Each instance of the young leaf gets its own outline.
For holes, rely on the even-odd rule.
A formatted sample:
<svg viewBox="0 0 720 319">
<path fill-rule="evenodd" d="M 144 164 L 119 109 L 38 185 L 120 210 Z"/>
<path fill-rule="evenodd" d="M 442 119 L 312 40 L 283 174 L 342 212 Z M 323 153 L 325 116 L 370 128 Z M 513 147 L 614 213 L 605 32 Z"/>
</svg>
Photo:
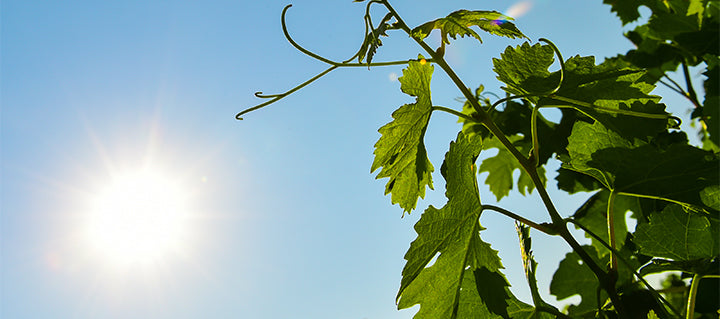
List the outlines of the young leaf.
<svg viewBox="0 0 720 319">
<path fill-rule="evenodd" d="M 378 130 L 382 135 L 375 145 L 375 158 L 371 168 L 371 173 L 382 167 L 376 178 L 390 177 L 386 187 L 385 194 L 391 193 L 391 200 L 393 204 L 398 203 L 406 213 L 416 208 L 417 198 L 424 198 L 426 186 L 432 189 L 431 173 L 434 169 L 427 156 L 423 140 L 432 110 L 430 84 L 433 68 L 431 64 L 423 62 L 422 55 L 419 61 L 410 61 L 408 68 L 403 70 L 403 76 L 399 78 L 402 92 L 417 97 L 416 103 L 403 105 L 391 115 L 395 119 Z"/>
<path fill-rule="evenodd" d="M 376 28 L 369 24 L 370 32 L 366 36 L 366 38 L 360 50 L 358 57 L 358 62 L 361 63 L 366 56 L 367 58 L 367 64 L 370 64 L 378 48 L 383 45 L 380 37 L 387 36 L 387 30 L 393 29 L 389 22 L 392 17 L 393 17 L 393 13 L 387 13 L 381 21 L 378 27 Z"/>
<path fill-rule="evenodd" d="M 678 205 L 667 205 L 663 212 L 651 215 L 649 223 L 639 224 L 635 232 L 635 242 L 638 246 L 641 253 L 652 256 L 670 258 L 677 261 L 686 261 L 704 258 L 713 258 L 720 254 L 720 226 L 717 221 L 711 221 L 706 217 L 685 211 Z"/>
<path fill-rule="evenodd" d="M 541 307 L 552 308 L 552 306 L 548 304 L 542 299 L 538 290 L 538 285 L 536 275 L 537 263 L 534 258 L 531 247 L 532 241 L 530 235 L 530 227 L 529 227 L 516 221 L 516 229 L 518 233 L 523 264 L 527 281 L 528 281 L 533 302 L 536 306 Z"/>
<path fill-rule="evenodd" d="M 405 256 L 407 262 L 404 268 L 400 289 L 397 296 L 399 310 L 418 304 L 422 305 L 415 318 L 457 318 L 458 314 L 466 312 L 461 306 L 473 307 L 474 311 L 484 311 L 475 315 L 507 312 L 508 305 L 506 300 L 512 297 L 505 290 L 507 284 L 499 271 L 503 267 L 496 251 L 480 239 L 479 233 L 482 229 L 478 220 L 482 210 L 475 173 L 475 161 L 482 148 L 482 141 L 479 136 L 467 137 L 460 132 L 456 141 L 452 142 L 441 169 L 442 174 L 446 181 L 446 195 L 448 202 L 440 210 L 430 205 L 415 226 L 418 237 L 411 245 Z M 484 278 L 495 278 L 473 287 L 470 277 L 477 276 L 476 271 Z M 505 296 L 498 299 L 482 299 L 482 306 L 476 301 L 477 295 Z M 425 267 L 438 252 L 437 261 L 431 266 Z M 478 292 L 478 288 L 482 289 L 483 293 Z"/>
<path fill-rule="evenodd" d="M 423 40 L 429 35 L 432 30 L 437 29 L 441 30 L 442 42 L 449 44 L 448 35 L 454 39 L 458 36 L 471 36 L 482 42 L 481 37 L 473 30 L 469 27 L 476 26 L 482 30 L 491 34 L 501 36 L 512 38 L 526 38 L 516 27 L 513 23 L 509 22 L 512 18 L 495 11 L 479 11 L 459 10 L 450 14 L 446 17 L 427 22 L 413 29 L 411 35 L 419 40 Z"/>
</svg>

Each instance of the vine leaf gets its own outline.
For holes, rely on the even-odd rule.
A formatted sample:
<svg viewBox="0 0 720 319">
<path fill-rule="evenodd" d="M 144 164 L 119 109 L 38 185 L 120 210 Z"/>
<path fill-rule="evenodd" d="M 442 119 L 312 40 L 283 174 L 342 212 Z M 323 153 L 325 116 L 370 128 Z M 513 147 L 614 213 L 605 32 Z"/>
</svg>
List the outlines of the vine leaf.
<svg viewBox="0 0 720 319">
<path fill-rule="evenodd" d="M 476 26 L 482 30 L 491 34 L 511 38 L 528 38 L 521 33 L 513 23 L 509 22 L 512 18 L 495 11 L 479 11 L 459 10 L 450 14 L 446 17 L 427 22 L 415 28 L 411 31 L 411 35 L 417 39 L 423 40 L 435 29 L 441 30 L 442 42 L 449 44 L 448 36 L 453 38 L 471 36 L 482 42 L 481 37 L 473 30 L 469 27 Z"/>
<path fill-rule="evenodd" d="M 393 204 L 398 203 L 408 213 L 416 207 L 417 199 L 425 196 L 425 187 L 432 189 L 431 173 L 434 169 L 427 156 L 423 140 L 432 110 L 430 83 L 433 67 L 430 63 L 424 63 L 423 57 L 419 56 L 420 61 L 410 61 L 408 68 L 403 70 L 403 76 L 399 78 L 402 92 L 417 97 L 416 103 L 403 105 L 392 114 L 394 120 L 380 128 L 381 137 L 375 145 L 375 158 L 371 168 L 371 173 L 382 167 L 376 178 L 378 179 L 387 177 L 390 179 L 386 185 L 385 194 L 391 193 L 391 200 Z"/>
<path fill-rule="evenodd" d="M 689 145 L 685 142 L 667 145 L 662 147 L 638 140 L 629 141 L 598 123 L 590 124 L 578 121 L 573 129 L 568 145 L 569 157 L 564 159 L 563 167 L 593 176 L 607 188 L 629 195 L 648 196 L 680 203 L 689 208 L 710 212 L 716 210 L 704 203 L 700 194 L 705 189 L 720 184 L 720 173 L 717 168 L 720 163 L 717 155 Z"/>
<path fill-rule="evenodd" d="M 520 174 L 518 178 L 518 189 L 522 195 L 532 193 L 535 186 L 531 179 L 523 169 L 519 162 L 514 157 L 496 138 L 489 138 L 484 140 L 484 149 L 497 148 L 499 153 L 495 156 L 483 160 L 479 168 L 479 172 L 489 172 L 485 182 L 496 197 L 498 201 L 509 194 L 513 187 L 513 174 L 515 170 L 520 170 Z M 528 152 L 531 147 L 528 143 L 523 142 L 522 137 L 515 135 L 508 139 L 522 152 Z M 538 173 L 542 181 L 545 182 L 545 172 L 543 167 L 538 167 Z"/>
<path fill-rule="evenodd" d="M 451 143 L 440 171 L 446 181 L 446 195 L 448 202 L 440 209 L 430 206 L 424 213 L 414 227 L 418 235 L 405 255 L 407 262 L 403 270 L 401 284 L 397 297 L 399 310 L 420 304 L 420 309 L 415 318 L 458 318 L 459 314 L 467 313 L 471 308 L 473 316 L 494 314 L 507 318 L 509 302 L 513 298 L 506 288 L 508 284 L 499 270 L 503 267 L 496 251 L 481 239 L 479 234 L 482 228 L 478 220 L 482 211 L 475 171 L 475 161 L 482 148 L 482 140 L 479 136 L 467 137 L 461 131 L 456 141 Z M 503 296 L 499 298 L 482 298 L 489 295 Z M 430 266 L 426 266 L 438 254 L 436 261 Z M 478 278 L 483 280 L 477 283 Z"/>
<path fill-rule="evenodd" d="M 570 314 L 580 314 L 592 311 L 598 308 L 597 302 L 598 298 L 598 283 L 597 279 L 593 273 L 582 261 L 578 254 L 570 251 L 560 263 L 558 268 L 553 276 L 550 286 L 550 293 L 555 296 L 560 300 L 579 294 L 581 298 L 580 304 L 576 305 L 570 305 L 568 308 Z M 599 262 L 596 250 L 591 246 L 583 246 L 586 252 L 597 262 Z M 605 300 L 607 295 L 603 289 L 601 300 Z"/>
<path fill-rule="evenodd" d="M 387 13 L 381 21 L 378 27 L 376 29 L 371 25 L 369 26 L 371 30 L 368 33 L 364 42 L 363 43 L 358 56 L 358 62 L 361 63 L 366 56 L 367 58 L 367 64 L 371 63 L 373 58 L 376 53 L 378 48 L 382 45 L 381 36 L 388 36 L 386 32 L 394 28 L 389 22 L 392 19 L 393 15 L 392 13 Z"/>
<path fill-rule="evenodd" d="M 596 66 L 594 56 L 581 57 L 577 56 L 565 60 L 565 70 L 563 83 L 557 92 L 551 96 L 540 100 L 539 104 L 546 106 L 568 106 L 573 108 L 601 123 L 606 127 L 618 133 L 629 140 L 636 138 L 647 140 L 675 123 L 670 123 L 669 116 L 665 111 L 665 105 L 658 103 L 661 98 L 649 94 L 656 86 L 646 82 L 645 74 L 642 70 L 630 68 L 618 61 L 610 60 Z"/>
<path fill-rule="evenodd" d="M 717 257 L 720 252 L 720 224 L 716 221 L 711 221 L 707 217 L 685 211 L 678 205 L 668 205 L 661 213 L 651 214 L 649 223 L 639 224 L 635 232 L 635 242 L 638 246 L 641 253 L 652 256 L 670 258 L 677 261 L 687 261 L 697 259 Z"/>
<path fill-rule="evenodd" d="M 547 92 L 557 86 L 559 79 L 549 80 L 551 73 L 547 70 L 554 61 L 554 54 L 552 48 L 548 45 L 535 44 L 531 46 L 526 42 L 521 45 L 516 47 L 509 46 L 501 55 L 501 59 L 493 58 L 494 71 L 497 75 L 497 79 L 508 85 L 502 88 L 509 93 L 517 95 Z"/>
<path fill-rule="evenodd" d="M 638 8 L 642 5 L 647 5 L 651 2 L 656 2 L 653 0 L 650 1 L 646 0 L 625 0 L 621 1 L 613 0 L 604 0 L 603 3 L 611 5 L 612 7 L 611 11 L 616 13 L 621 20 L 624 25 L 628 23 L 632 22 L 640 18 L 640 14 Z"/>
<path fill-rule="evenodd" d="M 528 95 L 524 99 L 543 107 L 552 107 L 573 108 L 629 139 L 638 138 L 646 140 L 676 123 L 670 121 L 664 105 L 657 103 L 660 97 L 649 95 L 655 86 L 646 82 L 645 74 L 642 70 L 629 68 L 623 61 L 609 60 L 599 65 L 595 65 L 595 60 L 593 56 L 584 57 L 576 56 L 566 60 L 564 64 L 562 83 L 560 83 L 560 71 L 550 73 L 548 69 L 554 61 L 553 49 L 547 45 L 524 43 L 520 46 L 507 48 L 500 59 L 493 59 L 494 69 L 498 79 L 508 85 L 502 88 L 511 95 Z M 557 92 L 552 93 L 559 83 Z"/>
<path fill-rule="evenodd" d="M 715 185 L 703 189 L 700 193 L 701 201 L 707 206 L 720 211 L 720 185 Z"/>
</svg>

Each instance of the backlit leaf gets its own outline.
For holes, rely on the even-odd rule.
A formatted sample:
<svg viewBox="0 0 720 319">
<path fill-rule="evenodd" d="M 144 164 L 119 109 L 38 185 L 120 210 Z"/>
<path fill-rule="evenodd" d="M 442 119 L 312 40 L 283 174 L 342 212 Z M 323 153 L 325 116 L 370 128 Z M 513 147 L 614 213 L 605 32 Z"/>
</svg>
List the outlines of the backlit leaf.
<svg viewBox="0 0 720 319">
<path fill-rule="evenodd" d="M 458 36 L 462 37 L 471 36 L 482 42 L 481 37 L 473 30 L 469 27 L 476 26 L 482 30 L 491 34 L 501 36 L 512 38 L 523 38 L 525 37 L 517 28 L 513 23 L 509 22 L 512 18 L 495 11 L 479 11 L 459 10 L 450 14 L 446 17 L 427 22 L 413 29 L 411 35 L 416 38 L 422 40 L 426 38 L 432 30 L 437 29 L 441 30 L 441 36 L 444 43 L 450 43 L 448 36 L 454 39 Z"/>
<path fill-rule="evenodd" d="M 460 132 L 456 141 L 452 142 L 441 169 L 442 174 L 446 181 L 446 195 L 448 202 L 440 210 L 430 205 L 415 226 L 418 236 L 412 243 L 404 258 L 408 261 L 403 270 L 403 276 L 398 294 L 398 308 L 403 309 L 420 303 L 420 309 L 415 318 L 458 318 L 458 313 L 467 313 L 468 309 L 460 309 L 460 306 L 473 308 L 474 317 L 503 313 L 508 311 L 507 299 L 512 297 L 505 289 L 507 284 L 499 270 L 503 267 L 496 251 L 480 238 L 481 227 L 478 220 L 482 210 L 477 185 L 474 163 L 482 148 L 482 140 L 479 136 L 467 137 Z M 498 296 L 498 294 L 506 297 L 485 300 L 482 295 Z M 425 266 L 439 253 L 435 263 L 428 267 Z M 491 278 L 496 279 L 477 282 L 477 278 Z M 476 285 L 472 285 L 473 277 L 475 278 Z M 478 295 L 483 302 L 478 302 Z"/>
<path fill-rule="evenodd" d="M 385 194 L 391 193 L 391 201 L 400 205 L 404 211 L 409 212 L 415 208 L 418 198 L 424 197 L 426 187 L 432 188 L 431 174 L 434 169 L 427 156 L 423 140 L 432 110 L 432 105 L 430 93 L 430 82 L 433 70 L 432 64 L 424 63 L 420 55 L 421 61 L 411 61 L 408 67 L 403 70 L 403 76 L 399 78 L 402 92 L 417 97 L 416 103 L 403 105 L 391 115 L 395 119 L 378 130 L 383 135 L 375 145 L 375 158 L 371 168 L 371 172 L 383 167 L 376 178 L 390 177 L 385 190 Z"/>
<path fill-rule="evenodd" d="M 637 138 L 646 140 L 667 128 L 671 122 L 663 104 L 658 104 L 659 97 L 650 95 L 655 86 L 645 81 L 645 73 L 640 70 L 624 67 L 624 64 L 612 60 L 596 66 L 592 56 L 586 57 L 576 56 L 565 61 L 565 71 L 563 83 L 558 92 L 538 102 L 544 106 L 569 106 L 600 122 L 606 127 L 618 133 L 623 137 L 630 140 Z M 658 118 L 645 118 L 645 114 Z"/>
<path fill-rule="evenodd" d="M 496 72 L 498 80 L 504 82 L 507 86 L 502 88 L 509 93 L 517 95 L 532 93 L 543 93 L 552 89 L 557 85 L 559 78 L 553 82 L 547 80 L 550 76 L 549 67 L 554 61 L 554 54 L 552 48 L 548 45 L 535 44 L 531 46 L 526 42 L 519 46 L 506 48 L 500 59 L 493 58 L 494 71 Z"/>
<path fill-rule="evenodd" d="M 388 13 L 381 21 L 377 28 L 370 25 L 369 27 L 371 28 L 367 35 L 362 47 L 358 55 L 358 62 L 362 63 L 364 58 L 367 57 L 367 63 L 370 64 L 377 50 L 382 44 L 381 37 L 387 36 L 387 31 L 393 28 L 389 22 L 393 15 L 392 13 Z"/>
</svg>

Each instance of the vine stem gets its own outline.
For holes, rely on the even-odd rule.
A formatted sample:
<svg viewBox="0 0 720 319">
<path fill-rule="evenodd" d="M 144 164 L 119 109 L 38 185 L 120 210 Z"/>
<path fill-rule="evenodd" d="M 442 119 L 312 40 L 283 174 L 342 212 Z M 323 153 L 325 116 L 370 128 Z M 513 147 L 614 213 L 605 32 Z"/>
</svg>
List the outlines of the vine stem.
<svg viewBox="0 0 720 319">
<path fill-rule="evenodd" d="M 632 272 L 639 281 L 642 282 L 653 295 L 664 303 L 673 313 L 677 317 L 679 317 L 678 312 L 667 300 L 659 294 L 664 291 L 659 291 L 653 288 L 643 277 L 643 276 L 633 269 L 633 265 L 626 259 L 615 249 L 610 246 L 605 240 L 575 220 L 571 219 L 566 220 L 579 228 L 592 237 L 596 240 L 606 248 L 617 255 L 618 259 L 626 265 Z M 669 316 L 666 311 L 667 316 Z"/>
<path fill-rule="evenodd" d="M 688 298 L 686 312 L 686 319 L 694 319 L 694 312 L 697 293 L 699 282 L 702 277 L 700 274 L 695 274 L 692 279 L 691 285 Z"/>
<path fill-rule="evenodd" d="M 558 233 L 546 224 L 539 224 L 516 214 L 510 211 L 500 207 L 492 205 L 482 205 L 481 207 L 483 211 L 486 210 L 491 210 L 497 212 L 514 219 L 537 230 L 549 235 L 555 235 Z"/>
<path fill-rule="evenodd" d="M 611 254 L 610 259 L 611 271 L 613 275 L 616 275 L 618 271 L 617 254 L 616 256 L 615 252 L 617 245 L 615 235 L 614 207 L 615 200 L 618 192 L 611 191 L 608 199 L 607 208 L 607 226 L 608 230 L 609 242 L 611 249 Z"/>
<path fill-rule="evenodd" d="M 457 111 L 453 109 L 440 106 L 433 106 L 431 107 L 432 111 L 441 111 L 457 116 L 466 120 L 476 122 L 476 120 L 470 116 L 466 114 Z"/>
<path fill-rule="evenodd" d="M 702 106 L 701 105 L 698 100 L 697 95 L 692 84 L 691 79 L 689 72 L 689 69 L 686 62 L 684 60 L 682 63 L 683 71 L 686 82 L 687 89 L 687 93 L 685 96 L 694 104 L 695 108 L 699 108 Z"/>
<path fill-rule="evenodd" d="M 559 235 L 565 240 L 597 277 L 603 287 L 607 292 L 620 315 L 624 316 L 625 312 L 623 308 L 613 282 L 609 281 L 607 274 L 589 255 L 576 240 L 569 231 L 565 222 L 558 212 L 548 194 L 538 174 L 533 162 L 523 155 L 519 151 L 508 139 L 499 127 L 495 124 L 484 110 L 480 106 L 472 93 L 443 58 L 425 42 L 412 36 L 411 30 L 387 0 L 381 0 L 385 6 L 395 17 L 401 29 L 409 35 L 425 50 L 450 78 L 466 98 L 477 111 L 478 116 L 476 120 L 481 122 L 506 148 L 518 161 L 531 178 L 536 187 L 539 194 L 551 217 L 553 224 L 557 229 Z"/>
</svg>

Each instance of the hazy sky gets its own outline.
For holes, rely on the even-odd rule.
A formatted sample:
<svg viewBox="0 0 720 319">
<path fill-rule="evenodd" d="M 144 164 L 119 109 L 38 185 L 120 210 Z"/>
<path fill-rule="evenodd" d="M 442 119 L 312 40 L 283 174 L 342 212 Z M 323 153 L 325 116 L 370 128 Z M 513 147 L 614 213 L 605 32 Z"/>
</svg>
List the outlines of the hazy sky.
<svg viewBox="0 0 720 319">
<path fill-rule="evenodd" d="M 283 39 L 279 15 L 286 1 L 146 1 L 79 1 L 4 0 L 1 9 L 1 121 L 0 318 L 411 318 L 415 310 L 396 311 L 395 300 L 406 251 L 415 235 L 412 227 L 427 204 L 444 205 L 444 185 L 437 169 L 434 189 L 412 214 L 401 219 L 401 209 L 383 195 L 385 180 L 376 181 L 369 171 L 378 128 L 389 121 L 392 110 L 413 100 L 399 91 L 400 67 L 340 69 L 280 102 L 237 121 L 234 114 L 261 101 L 253 96 L 253 92 L 279 93 L 324 69 L 324 65 L 299 53 Z M 170 248 L 144 262 L 123 262 L 107 254 L 107 247 L 98 244 L 107 228 L 88 236 L 88 226 L 99 199 L 113 181 L 138 171 L 150 171 L 181 189 L 171 194 L 167 204 L 181 206 L 185 219 Z M 566 58 L 577 54 L 597 56 L 598 60 L 627 51 L 632 45 L 621 36 L 621 23 L 601 1 L 535 0 L 516 6 L 517 26 L 534 41 L 543 36 L 555 42 Z M 362 39 L 364 5 L 347 1 L 297 0 L 288 13 L 288 25 L 296 40 L 318 53 L 340 61 L 355 52 Z M 483 46 L 473 39 L 460 39 L 447 48 L 446 57 L 469 86 L 484 84 L 488 91 L 502 94 L 492 72 L 491 57 L 498 57 L 505 47 L 523 42 L 483 35 Z M 483 238 L 500 251 L 513 291 L 522 299 L 529 300 L 513 223 L 506 218 L 488 213 L 482 216 Z M 508 12 L 516 1 L 391 1 L 412 27 L 462 8 Z M 449 114 L 434 115 L 426 136 L 430 159 L 439 168 L 448 145 L 460 127 Z M 546 292 L 552 272 L 568 248 L 560 240 L 534 238 L 542 292 Z M 400 32 L 393 32 L 376 57 L 376 61 L 414 58 L 421 50 Z M 527 197 L 514 195 L 499 204 L 538 221 L 548 221 L 535 193 Z M 458 93 L 436 67 L 433 102 L 437 105 L 459 108 Z M 563 215 L 570 215 L 589 194 L 570 197 L 551 193 Z M 684 117 L 688 104 L 678 98 L 672 107 Z M 482 201 L 494 204 L 494 196 L 482 187 Z M 549 189 L 555 188 L 551 172 Z"/>
</svg>

